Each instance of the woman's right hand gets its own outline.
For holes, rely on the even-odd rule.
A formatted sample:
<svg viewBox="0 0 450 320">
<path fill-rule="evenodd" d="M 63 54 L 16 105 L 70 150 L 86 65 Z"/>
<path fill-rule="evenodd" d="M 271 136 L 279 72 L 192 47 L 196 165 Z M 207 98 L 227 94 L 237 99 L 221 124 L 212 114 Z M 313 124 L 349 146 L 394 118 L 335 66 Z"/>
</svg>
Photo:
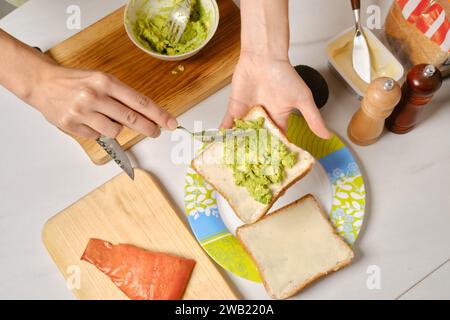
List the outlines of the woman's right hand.
<svg viewBox="0 0 450 320">
<path fill-rule="evenodd" d="M 160 133 L 160 127 L 165 129 L 174 130 L 177 126 L 177 121 L 170 114 L 159 107 L 149 98 L 127 86 L 111 75 L 101 72 L 72 69 L 59 66 L 51 61 L 40 66 L 41 70 L 34 81 L 33 89 L 23 99 L 42 113 L 48 121 L 64 131 L 80 137 L 91 138 L 98 138 L 100 134 L 113 138 L 117 136 L 124 126 L 150 137 L 157 137 Z"/>
<path fill-rule="evenodd" d="M 0 29 L 0 84 L 43 114 L 47 120 L 64 131 L 80 137 L 91 138 L 97 138 L 101 134 L 115 139 L 124 125 L 147 136 L 156 137 L 160 134 L 160 127 L 173 130 L 177 127 L 177 121 L 168 113 L 160 108 L 149 98 L 127 86 L 112 76 L 101 72 L 72 69 L 60 66 L 48 56 L 26 45 Z"/>
</svg>

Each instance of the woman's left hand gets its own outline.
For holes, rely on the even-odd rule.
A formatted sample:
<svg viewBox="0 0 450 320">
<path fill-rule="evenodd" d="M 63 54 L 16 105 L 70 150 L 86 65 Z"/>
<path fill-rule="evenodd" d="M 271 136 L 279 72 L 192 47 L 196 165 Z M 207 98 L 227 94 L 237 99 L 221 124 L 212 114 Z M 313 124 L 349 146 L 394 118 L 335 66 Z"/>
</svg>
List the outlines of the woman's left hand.
<svg viewBox="0 0 450 320">
<path fill-rule="evenodd" d="M 327 129 L 323 120 L 315 104 L 311 91 L 302 79 L 296 72 L 288 60 L 281 60 L 262 55 L 258 55 L 253 53 L 243 52 L 236 67 L 232 82 L 232 90 L 229 102 L 228 109 L 221 125 L 224 128 L 229 128 L 233 126 L 233 120 L 242 117 L 249 111 L 251 107 L 257 104 L 263 105 L 266 109 L 271 117 L 280 128 L 286 131 L 287 127 L 288 118 L 292 110 L 296 108 L 301 111 L 312 131 L 318 136 L 322 138 L 327 139 L 331 137 L 330 133 Z"/>
</svg>

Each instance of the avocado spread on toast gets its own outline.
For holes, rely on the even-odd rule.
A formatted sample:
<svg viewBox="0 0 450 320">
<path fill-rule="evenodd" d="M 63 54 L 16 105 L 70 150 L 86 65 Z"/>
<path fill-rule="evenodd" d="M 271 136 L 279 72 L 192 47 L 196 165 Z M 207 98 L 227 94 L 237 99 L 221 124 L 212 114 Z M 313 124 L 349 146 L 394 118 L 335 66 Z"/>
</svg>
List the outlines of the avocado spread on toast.
<svg viewBox="0 0 450 320">
<path fill-rule="evenodd" d="M 289 151 L 285 145 L 276 137 L 263 127 L 265 119 L 261 117 L 255 120 L 241 120 L 237 119 L 234 121 L 235 127 L 233 130 L 243 130 L 245 134 L 242 137 L 226 139 L 224 142 L 225 150 L 224 155 L 226 163 L 233 171 L 234 182 L 239 186 L 245 187 L 251 196 L 257 201 L 264 204 L 269 204 L 273 198 L 273 194 L 270 188 L 271 185 L 279 183 L 283 181 L 286 175 L 285 169 L 293 167 L 297 161 L 297 153 Z"/>
</svg>

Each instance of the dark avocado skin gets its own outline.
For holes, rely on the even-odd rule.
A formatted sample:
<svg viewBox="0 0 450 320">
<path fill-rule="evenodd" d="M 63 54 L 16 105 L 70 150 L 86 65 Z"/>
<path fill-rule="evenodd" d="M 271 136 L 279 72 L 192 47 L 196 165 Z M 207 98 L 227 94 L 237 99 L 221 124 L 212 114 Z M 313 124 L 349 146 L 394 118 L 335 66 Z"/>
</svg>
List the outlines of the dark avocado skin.
<svg viewBox="0 0 450 320">
<path fill-rule="evenodd" d="M 313 95 L 314 100 L 316 104 L 319 109 L 323 107 L 327 103 L 329 96 L 329 89 L 326 81 L 320 73 L 316 70 L 308 66 L 304 65 L 298 65 L 294 67 L 299 76 L 303 79 L 310 89 Z"/>
</svg>

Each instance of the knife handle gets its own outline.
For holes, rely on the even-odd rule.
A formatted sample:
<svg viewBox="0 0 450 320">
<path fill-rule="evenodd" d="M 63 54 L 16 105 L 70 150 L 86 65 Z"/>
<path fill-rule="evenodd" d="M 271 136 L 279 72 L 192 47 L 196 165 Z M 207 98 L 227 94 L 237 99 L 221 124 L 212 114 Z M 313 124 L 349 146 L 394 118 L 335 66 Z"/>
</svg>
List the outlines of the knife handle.
<svg viewBox="0 0 450 320">
<path fill-rule="evenodd" d="M 360 0 L 351 0 L 352 10 L 359 10 L 360 8 Z"/>
</svg>

